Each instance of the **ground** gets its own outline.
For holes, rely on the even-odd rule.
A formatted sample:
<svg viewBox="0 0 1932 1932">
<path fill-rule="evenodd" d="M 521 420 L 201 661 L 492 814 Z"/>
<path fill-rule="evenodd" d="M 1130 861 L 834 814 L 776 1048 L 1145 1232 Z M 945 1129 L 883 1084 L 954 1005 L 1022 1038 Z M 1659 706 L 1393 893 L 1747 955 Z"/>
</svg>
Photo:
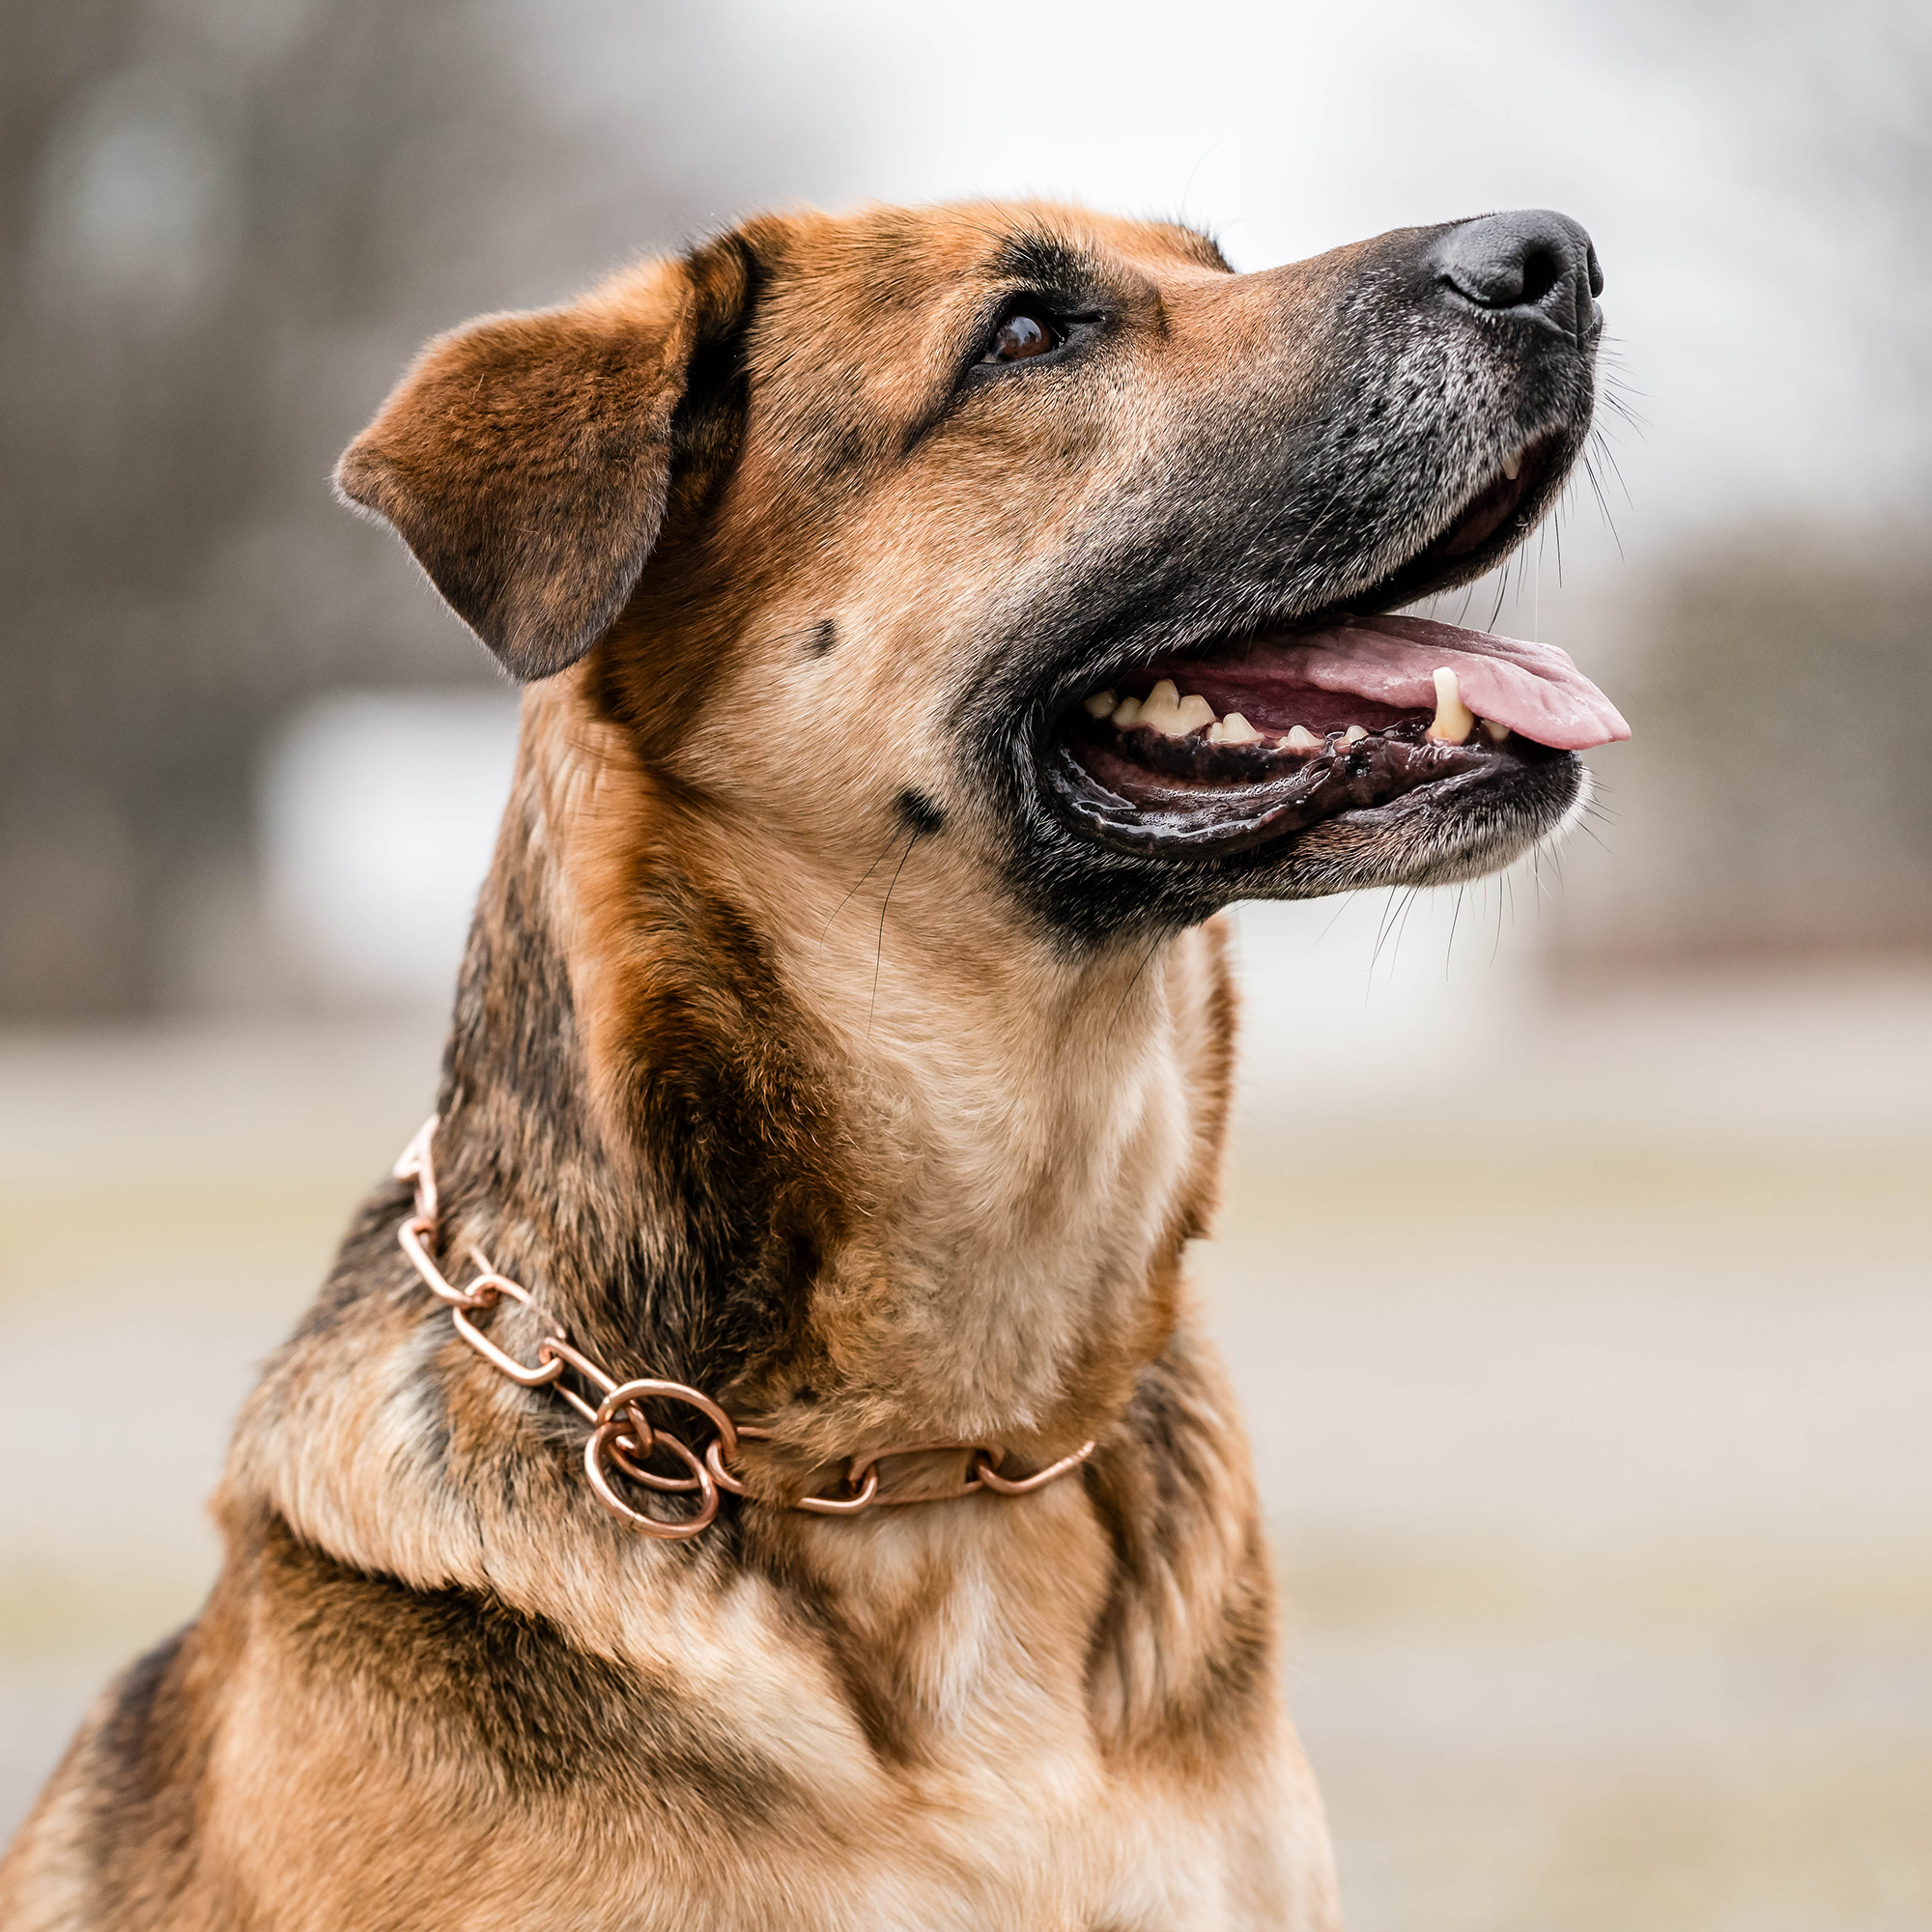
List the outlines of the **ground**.
<svg viewBox="0 0 1932 1932">
<path fill-rule="evenodd" d="M 1932 1297 L 1923 1232 L 1932 1119 L 1932 972 L 1700 980 L 1559 996 L 1504 974 L 1474 1001 L 1333 996 L 1298 1009 L 1285 926 L 1257 919 L 1245 941 L 1256 1030 L 1227 1213 L 1194 1263 L 1246 1396 L 1293 1621 L 1292 1701 L 1331 1806 L 1353 1932 L 1427 1923 L 1437 1931 L 1904 1932 L 1932 1918 Z M 348 1208 L 425 1110 L 439 1040 L 428 1021 L 0 1037 L 0 1305 L 8 1315 L 9 1396 L 0 1412 L 0 1833 L 23 1811 L 92 1691 L 118 1662 L 192 1612 L 215 1560 L 202 1503 L 252 1368 L 310 1294 Z"/>
</svg>

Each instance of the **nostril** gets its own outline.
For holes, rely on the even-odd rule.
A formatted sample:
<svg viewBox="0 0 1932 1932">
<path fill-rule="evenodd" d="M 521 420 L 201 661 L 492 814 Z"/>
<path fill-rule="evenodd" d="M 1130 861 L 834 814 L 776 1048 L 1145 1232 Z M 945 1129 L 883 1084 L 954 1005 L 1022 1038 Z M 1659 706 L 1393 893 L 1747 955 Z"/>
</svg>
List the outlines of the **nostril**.
<svg viewBox="0 0 1932 1932">
<path fill-rule="evenodd" d="M 1550 249 L 1533 248 L 1522 258 L 1520 304 L 1533 307 L 1541 303 L 1566 272 L 1566 267 Z"/>
</svg>

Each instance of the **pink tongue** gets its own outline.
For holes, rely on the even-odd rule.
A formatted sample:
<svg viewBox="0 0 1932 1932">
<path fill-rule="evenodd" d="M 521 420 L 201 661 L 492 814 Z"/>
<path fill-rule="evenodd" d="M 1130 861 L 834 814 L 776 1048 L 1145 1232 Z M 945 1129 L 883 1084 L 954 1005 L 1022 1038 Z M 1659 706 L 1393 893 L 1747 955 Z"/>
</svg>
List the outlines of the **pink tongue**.
<svg viewBox="0 0 1932 1932">
<path fill-rule="evenodd" d="M 1455 670 L 1463 702 L 1471 712 L 1554 749 L 1576 751 L 1630 737 L 1629 725 L 1606 696 L 1557 648 L 1412 617 L 1376 616 L 1296 635 L 1293 643 L 1261 642 L 1247 661 L 1324 691 L 1366 697 L 1397 708 L 1435 708 L 1436 697 L 1433 674 L 1439 667 Z"/>
</svg>

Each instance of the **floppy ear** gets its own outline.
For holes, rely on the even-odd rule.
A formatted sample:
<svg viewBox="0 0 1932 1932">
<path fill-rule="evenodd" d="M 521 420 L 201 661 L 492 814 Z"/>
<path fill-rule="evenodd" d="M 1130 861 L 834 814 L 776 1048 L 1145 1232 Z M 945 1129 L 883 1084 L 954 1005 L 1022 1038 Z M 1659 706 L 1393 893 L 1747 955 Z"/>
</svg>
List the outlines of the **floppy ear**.
<svg viewBox="0 0 1932 1932">
<path fill-rule="evenodd" d="M 695 357 L 719 381 L 717 349 L 744 324 L 753 293 L 754 259 L 739 237 L 725 237 L 678 261 L 655 263 L 616 278 L 575 304 L 551 311 L 489 317 L 432 341 L 339 463 L 334 480 L 342 497 L 393 526 L 448 604 L 520 681 L 545 677 L 575 664 L 613 623 L 632 593 L 660 530 L 691 409 L 685 408 Z"/>
</svg>

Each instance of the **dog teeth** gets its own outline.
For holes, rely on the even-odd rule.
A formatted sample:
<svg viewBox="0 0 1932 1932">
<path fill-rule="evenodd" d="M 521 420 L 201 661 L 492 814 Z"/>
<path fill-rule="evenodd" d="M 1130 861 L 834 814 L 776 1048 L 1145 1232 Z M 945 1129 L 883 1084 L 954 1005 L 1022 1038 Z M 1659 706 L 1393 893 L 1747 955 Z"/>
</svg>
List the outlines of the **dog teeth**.
<svg viewBox="0 0 1932 1932">
<path fill-rule="evenodd" d="M 1305 726 L 1297 724 L 1292 727 L 1284 741 L 1288 750 L 1302 753 L 1323 750 L 1323 741 L 1318 738 Z"/>
<path fill-rule="evenodd" d="M 1181 737 L 1216 723 L 1216 715 L 1208 700 L 1196 695 L 1180 696 L 1173 680 L 1163 679 L 1157 682 L 1138 709 L 1137 723 L 1172 737 Z M 1115 723 L 1120 724 L 1121 712 L 1116 712 Z"/>
<path fill-rule="evenodd" d="M 1140 722 L 1143 707 L 1140 699 L 1130 696 L 1120 702 L 1112 714 L 1112 721 L 1119 729 L 1130 728 Z"/>
<path fill-rule="evenodd" d="M 1438 668 L 1434 673 L 1436 696 L 1436 709 L 1427 736 L 1435 741 L 1459 745 L 1466 741 L 1476 722 L 1475 717 L 1462 701 L 1456 672 L 1450 668 Z"/>
<path fill-rule="evenodd" d="M 1521 468 L 1521 453 L 1518 452 L 1504 458 L 1501 465 L 1504 476 L 1513 481 L 1519 477 Z"/>
<path fill-rule="evenodd" d="M 1218 724 L 1210 728 L 1209 737 L 1216 742 L 1235 744 L 1247 744 L 1259 742 L 1263 736 L 1239 712 L 1228 714 Z"/>
<path fill-rule="evenodd" d="M 1484 731 L 1493 743 L 1500 744 L 1509 738 L 1512 727 L 1486 719 L 1481 721 Z"/>
<path fill-rule="evenodd" d="M 1358 743 L 1367 738 L 1369 734 L 1366 729 L 1358 724 L 1350 724 L 1344 735 L 1344 744 L 1352 745 Z"/>
<path fill-rule="evenodd" d="M 1083 701 L 1083 707 L 1090 716 L 1097 720 L 1105 719 L 1114 714 L 1118 701 L 1115 693 L 1109 690 L 1094 694 Z"/>
<path fill-rule="evenodd" d="M 1142 726 L 1151 728 L 1170 736 L 1182 735 L 1179 726 L 1179 707 L 1178 689 L 1172 680 L 1164 679 L 1157 681 L 1139 706 L 1138 722 Z"/>
</svg>

